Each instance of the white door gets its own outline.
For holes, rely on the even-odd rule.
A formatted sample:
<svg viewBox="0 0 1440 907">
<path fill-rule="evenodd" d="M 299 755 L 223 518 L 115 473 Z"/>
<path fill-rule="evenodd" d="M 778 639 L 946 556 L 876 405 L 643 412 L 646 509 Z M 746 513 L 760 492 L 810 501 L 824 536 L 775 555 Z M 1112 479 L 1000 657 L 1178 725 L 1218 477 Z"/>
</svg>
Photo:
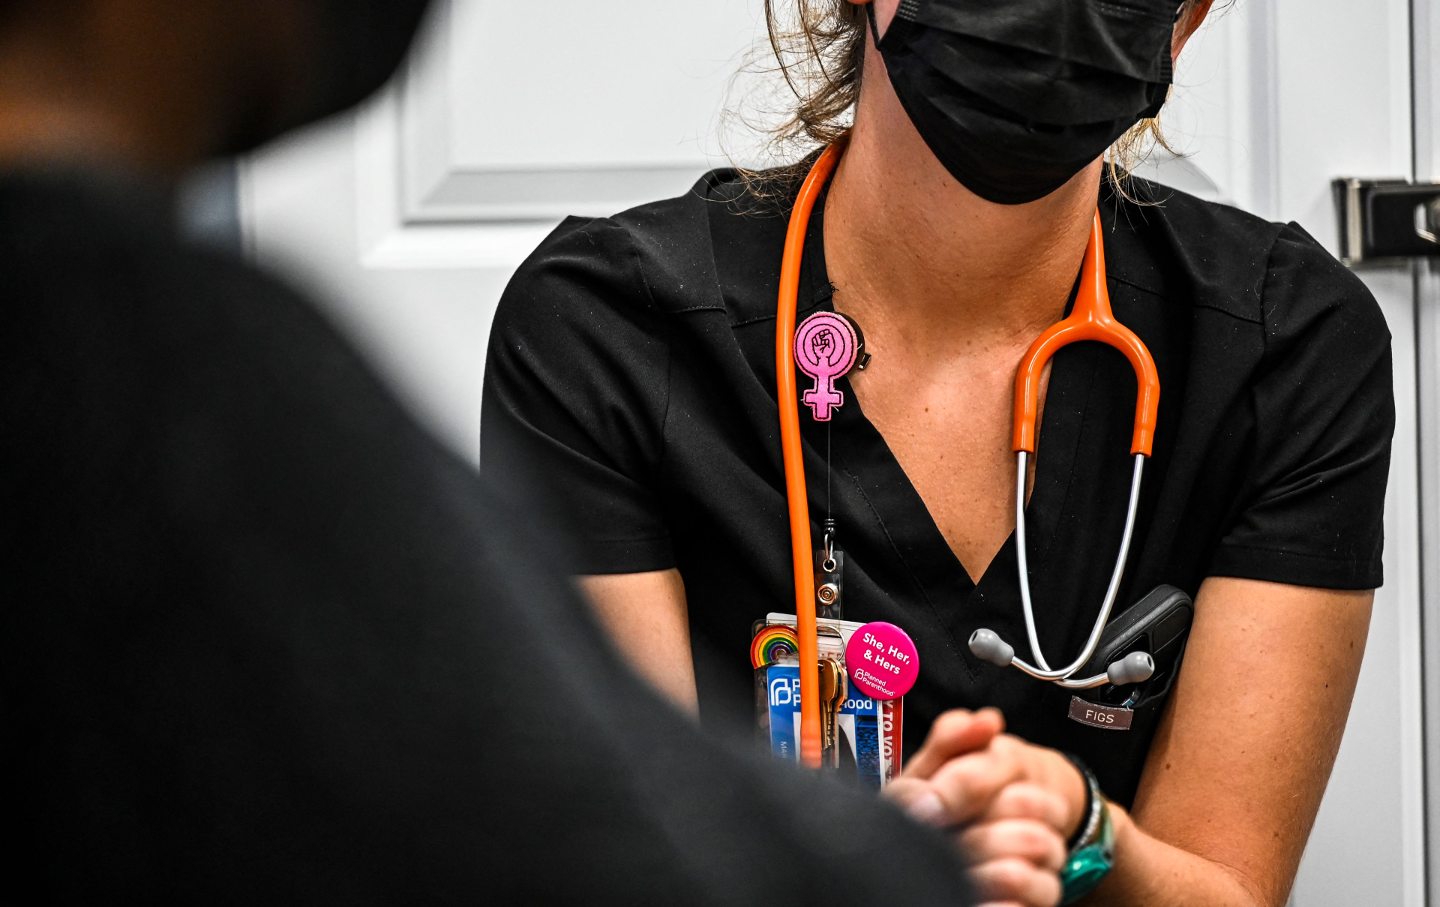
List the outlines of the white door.
<svg viewBox="0 0 1440 907">
<path fill-rule="evenodd" d="M 1296 905 L 1426 904 L 1426 862 L 1420 523 L 1416 290 L 1411 264 L 1401 264 L 1359 272 L 1382 305 L 1394 337 L 1397 421 L 1386 516 L 1385 586 L 1378 594 L 1360 684 L 1336 768 L 1294 890 Z M 1411 4 L 1401 0 L 1371 0 L 1363 5 L 1336 0 L 1241 0 L 1250 20 L 1264 22 L 1270 36 L 1254 44 L 1257 58 L 1270 61 L 1271 99 L 1251 114 L 1273 126 L 1268 197 L 1254 207 L 1272 217 L 1297 220 L 1334 250 L 1338 233 L 1329 181 L 1338 176 L 1414 177 L 1413 65 L 1432 76 L 1436 58 L 1412 52 Z M 1414 0 L 1415 11 L 1431 8 L 1434 0 Z M 1432 461 L 1429 481 L 1440 478 Z"/>
<path fill-rule="evenodd" d="M 1422 579 L 1423 669 L 1425 673 L 1426 785 L 1428 844 L 1427 884 L 1431 904 L 1440 904 L 1440 258 L 1416 265 L 1415 306 L 1417 370 L 1419 382 L 1418 407 Z M 1425 0 L 1413 9 L 1415 68 L 1415 178 L 1425 181 L 1440 182 L 1440 2 Z"/>
<path fill-rule="evenodd" d="M 645 0 L 616 5 L 564 0 L 535 4 L 443 0 L 423 52 L 399 87 L 359 116 L 344 118 L 246 163 L 241 175 L 241 209 L 247 245 L 256 258 L 321 288 L 332 314 L 439 433 L 472 460 L 478 447 L 479 397 L 486 336 L 498 294 L 518 262 L 564 214 L 607 214 L 635 203 L 685 191 L 697 175 L 746 143 L 717 129 L 722 109 L 746 89 L 730 79 L 763 33 L 758 0 L 704 3 Z M 1426 114 L 1412 122 L 1412 58 L 1433 67 L 1434 55 L 1411 56 L 1410 0 L 1239 0 L 1198 34 L 1180 64 L 1166 132 L 1188 158 L 1154 161 L 1151 175 L 1191 192 L 1237 204 L 1271 219 L 1296 220 L 1333 249 L 1336 226 L 1329 184 L 1334 176 L 1412 177 L 1413 128 L 1436 126 Z M 1364 272 L 1395 333 L 1398 426 L 1387 516 L 1386 587 L 1380 592 L 1351 723 L 1293 895 L 1298 905 L 1421 905 L 1425 883 L 1420 577 L 1416 282 L 1405 265 Z M 1424 461 L 1432 497 L 1440 472 L 1434 425 L 1427 422 L 1431 445 Z M 1430 287 L 1436 304 L 1424 324 L 1431 350 L 1440 349 L 1440 294 Z M 1440 175 L 1440 132 L 1421 170 Z M 1425 32 L 1432 0 L 1412 0 Z M 1432 623 L 1432 658 L 1440 658 L 1440 631 Z M 1428 392 L 1440 396 L 1440 380 L 1431 368 Z M 1419 82 L 1428 101 L 1431 70 Z"/>
</svg>

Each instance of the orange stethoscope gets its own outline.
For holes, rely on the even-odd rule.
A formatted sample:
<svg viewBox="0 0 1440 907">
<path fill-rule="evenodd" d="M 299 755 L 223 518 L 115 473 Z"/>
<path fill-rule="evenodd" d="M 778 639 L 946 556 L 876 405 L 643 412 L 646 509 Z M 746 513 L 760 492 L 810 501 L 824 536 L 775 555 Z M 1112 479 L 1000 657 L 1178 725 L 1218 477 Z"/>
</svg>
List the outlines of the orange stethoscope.
<svg viewBox="0 0 1440 907">
<path fill-rule="evenodd" d="M 1145 458 L 1151 456 L 1159 399 L 1159 376 L 1150 353 L 1139 337 L 1113 317 L 1107 288 L 1101 223 L 1097 210 L 1082 267 L 1079 290 L 1071 313 L 1039 335 L 1020 362 L 1015 379 L 1013 446 L 1018 458 L 1015 501 L 1017 561 L 1021 596 L 1034 665 L 1014 655 L 1013 649 L 989 629 L 976 630 L 968 642 L 974 655 L 1001 666 L 1014 666 L 1030 676 L 1076 689 L 1144 681 L 1154 672 L 1151 656 L 1140 651 L 1110 665 L 1106 672 L 1082 679 L 1073 676 L 1092 658 L 1117 596 L 1132 537 Z M 1134 466 L 1124 531 L 1112 576 L 1091 633 L 1079 656 L 1067 666 L 1053 670 L 1041 653 L 1030 594 L 1024 516 L 1026 475 L 1029 456 L 1034 455 L 1041 375 L 1045 366 L 1060 347 L 1083 341 L 1097 341 L 1115 347 L 1130 361 L 1138 382 L 1131 451 Z M 800 672 L 801 733 L 799 754 L 804 765 L 819 768 L 822 754 L 819 706 L 818 650 L 814 567 L 808 496 L 802 454 L 794 345 L 802 253 L 809 221 L 816 200 L 843 154 L 843 141 L 825 148 L 804 180 L 791 213 L 786 236 L 779 283 L 775 354 L 780 427 L 791 539 Z"/>
</svg>

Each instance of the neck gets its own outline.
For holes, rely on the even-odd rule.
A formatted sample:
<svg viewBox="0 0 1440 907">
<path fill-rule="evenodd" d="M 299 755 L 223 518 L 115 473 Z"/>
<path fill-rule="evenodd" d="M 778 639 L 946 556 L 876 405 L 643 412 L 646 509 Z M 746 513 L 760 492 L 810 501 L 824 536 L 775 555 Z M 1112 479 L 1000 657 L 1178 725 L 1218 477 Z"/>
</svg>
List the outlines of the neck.
<svg viewBox="0 0 1440 907">
<path fill-rule="evenodd" d="M 878 321 L 920 347 L 951 344 L 956 338 L 994 342 L 1030 337 L 1060 317 L 1081 264 L 1098 195 L 1100 161 L 1096 161 L 1049 196 L 1024 205 L 997 205 L 974 195 L 954 179 L 923 143 L 890 89 L 881 60 L 872 48 L 866 62 L 866 78 L 849 144 L 833 180 L 825 208 L 825 248 L 830 277 L 837 287 L 836 307 L 854 315 L 867 330 Z"/>
</svg>

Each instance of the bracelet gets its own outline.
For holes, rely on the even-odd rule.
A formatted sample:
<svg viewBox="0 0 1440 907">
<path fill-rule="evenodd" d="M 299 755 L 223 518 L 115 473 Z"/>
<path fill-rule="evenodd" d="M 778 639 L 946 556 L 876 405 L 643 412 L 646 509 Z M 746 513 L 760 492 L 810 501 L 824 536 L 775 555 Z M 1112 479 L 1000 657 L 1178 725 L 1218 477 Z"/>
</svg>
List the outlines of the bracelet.
<svg viewBox="0 0 1440 907">
<path fill-rule="evenodd" d="M 1067 851 L 1072 852 L 1094 832 L 1099 820 L 1100 797 L 1098 783 L 1088 768 L 1078 757 L 1066 752 L 1060 752 L 1062 756 L 1074 766 L 1081 775 L 1085 788 L 1085 799 L 1082 811 L 1083 819 L 1066 843 Z"/>
<path fill-rule="evenodd" d="M 1065 753 L 1066 757 L 1081 773 L 1086 785 L 1085 819 L 1069 843 L 1069 852 L 1060 875 L 1063 888 L 1062 904 L 1068 905 L 1093 891 L 1114 866 L 1114 832 L 1107 803 L 1092 772 L 1075 756 Z"/>
</svg>

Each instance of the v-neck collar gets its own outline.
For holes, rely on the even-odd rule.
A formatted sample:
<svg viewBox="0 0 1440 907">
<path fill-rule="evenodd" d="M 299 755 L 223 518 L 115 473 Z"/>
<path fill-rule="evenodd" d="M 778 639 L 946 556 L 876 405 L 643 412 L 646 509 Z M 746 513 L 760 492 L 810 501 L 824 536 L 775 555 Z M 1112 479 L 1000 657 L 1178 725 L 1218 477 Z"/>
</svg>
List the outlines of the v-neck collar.
<svg viewBox="0 0 1440 907">
<path fill-rule="evenodd" d="M 976 583 L 953 551 L 925 503 L 878 429 L 865 415 L 848 377 L 836 383 L 846 399 L 827 426 L 801 414 L 802 435 L 812 451 L 829 452 L 832 474 L 827 481 L 858 491 L 875 523 L 908 576 L 930 604 L 935 619 L 946 628 L 967 662 L 973 661 L 963 643 L 985 612 L 1019 608 L 1014 531 L 1008 536 Z M 1026 510 L 1030 570 L 1033 576 L 1044 572 L 1058 528 L 1069 513 L 1069 500 L 1086 413 L 1096 375 L 1094 356 L 1076 355 L 1074 347 L 1062 349 L 1054 358 L 1037 444 L 1035 480 Z M 817 202 L 807 233 L 802 264 L 797 321 L 816 310 L 833 310 L 834 289 L 829 281 L 823 242 L 825 194 Z M 824 513 L 825 501 L 811 499 L 812 513 Z M 825 488 L 826 478 L 817 477 L 810 488 Z M 798 378 L 803 388 L 810 379 L 801 373 Z"/>
</svg>

